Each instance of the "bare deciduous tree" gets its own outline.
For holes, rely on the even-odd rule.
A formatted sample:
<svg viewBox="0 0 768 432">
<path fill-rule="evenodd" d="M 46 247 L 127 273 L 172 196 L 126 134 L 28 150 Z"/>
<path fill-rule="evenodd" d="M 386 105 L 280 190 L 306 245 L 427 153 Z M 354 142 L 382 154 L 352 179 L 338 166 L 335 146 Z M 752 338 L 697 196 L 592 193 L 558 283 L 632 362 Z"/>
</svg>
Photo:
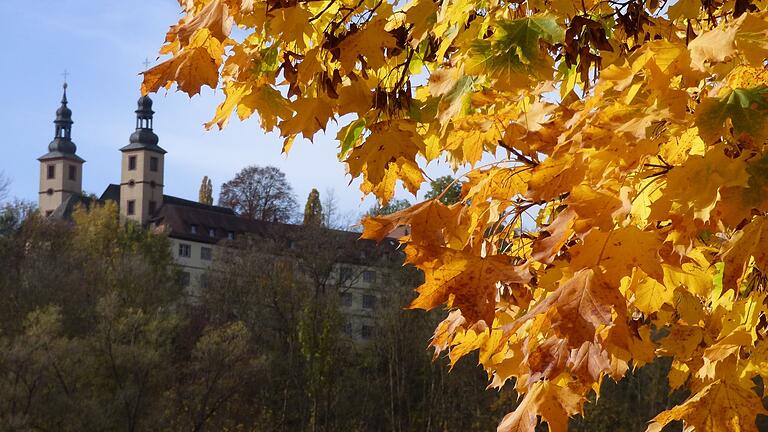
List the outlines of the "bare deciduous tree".
<svg viewBox="0 0 768 432">
<path fill-rule="evenodd" d="M 332 188 L 326 188 L 322 201 L 323 213 L 323 225 L 328 228 L 340 230 L 353 230 L 353 226 L 358 222 L 357 219 L 352 212 L 342 212 L 339 205 L 335 190 Z"/>
<path fill-rule="evenodd" d="M 0 172 L 0 202 L 2 202 L 7 198 L 10 187 L 10 179 L 2 172 Z"/>
</svg>

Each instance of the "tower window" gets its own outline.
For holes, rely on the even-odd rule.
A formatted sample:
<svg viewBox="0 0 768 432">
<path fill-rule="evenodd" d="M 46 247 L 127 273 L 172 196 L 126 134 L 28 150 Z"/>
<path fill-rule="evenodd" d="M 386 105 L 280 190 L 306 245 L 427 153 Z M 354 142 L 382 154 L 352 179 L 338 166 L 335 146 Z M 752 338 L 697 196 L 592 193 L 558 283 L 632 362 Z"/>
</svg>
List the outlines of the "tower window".
<svg viewBox="0 0 768 432">
<path fill-rule="evenodd" d="M 45 212 L 45 216 L 47 217 L 49 217 L 53 214 L 53 210 L 48 210 Z"/>
<path fill-rule="evenodd" d="M 179 245 L 179 249 L 178 251 L 179 257 L 187 257 L 187 258 L 191 256 L 191 246 L 190 244 L 180 243 Z"/>
<path fill-rule="evenodd" d="M 153 215 L 155 213 L 156 209 L 156 201 L 149 201 L 148 206 L 149 211 L 150 215 Z"/>
<path fill-rule="evenodd" d="M 127 215 L 131 216 L 135 214 L 135 200 L 131 200 L 127 201 Z"/>
<path fill-rule="evenodd" d="M 55 165 L 51 165 L 53 164 L 47 166 L 47 179 L 54 179 L 55 177 Z"/>
<path fill-rule="evenodd" d="M 159 161 L 157 157 L 150 157 L 150 171 L 155 172 L 159 171 L 158 170 Z"/>
<path fill-rule="evenodd" d="M 136 156 L 129 156 L 128 161 L 128 170 L 132 171 L 135 170 L 136 170 L 137 158 Z"/>
<path fill-rule="evenodd" d="M 76 179 L 76 168 L 74 165 L 70 165 L 68 168 L 69 174 L 69 180 L 75 181 Z"/>
</svg>

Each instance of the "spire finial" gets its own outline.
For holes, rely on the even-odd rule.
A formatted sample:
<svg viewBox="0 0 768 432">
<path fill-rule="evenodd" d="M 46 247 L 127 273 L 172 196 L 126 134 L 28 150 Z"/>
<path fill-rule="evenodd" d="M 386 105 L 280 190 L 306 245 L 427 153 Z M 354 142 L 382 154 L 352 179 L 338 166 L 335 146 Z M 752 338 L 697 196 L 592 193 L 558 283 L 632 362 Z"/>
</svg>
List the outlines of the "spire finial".
<svg viewBox="0 0 768 432">
<path fill-rule="evenodd" d="M 66 91 L 68 86 L 67 82 L 67 78 L 69 75 L 68 71 L 65 69 L 62 75 L 64 79 L 63 84 L 63 94 L 61 103 L 63 104 L 67 104 L 67 102 Z"/>
<path fill-rule="evenodd" d="M 148 70 L 151 63 L 147 57 L 145 57 L 145 59 L 143 63 L 145 70 Z"/>
</svg>

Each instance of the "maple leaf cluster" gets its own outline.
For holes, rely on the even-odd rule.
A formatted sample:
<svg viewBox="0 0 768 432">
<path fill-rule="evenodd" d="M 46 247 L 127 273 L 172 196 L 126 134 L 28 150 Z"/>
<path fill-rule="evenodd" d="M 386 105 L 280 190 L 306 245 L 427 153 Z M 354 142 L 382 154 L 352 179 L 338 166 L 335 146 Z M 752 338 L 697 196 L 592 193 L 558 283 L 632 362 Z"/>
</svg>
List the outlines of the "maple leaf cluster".
<svg viewBox="0 0 768 432">
<path fill-rule="evenodd" d="M 461 201 L 449 206 L 434 198 L 391 215 L 364 219 L 365 238 L 380 239 L 402 225 L 411 227 L 402 241 L 408 262 L 424 271 L 425 279 L 411 308 L 447 308 L 448 316 L 437 328 L 431 345 L 454 361 L 475 350 L 495 388 L 511 380 L 522 397 L 518 407 L 500 422 L 499 431 L 531 431 L 543 420 L 551 431 L 566 431 L 569 417 L 581 413 L 588 393 L 599 392 L 602 379 L 618 379 L 658 357 L 671 357 L 670 387 L 690 389 L 689 399 L 649 420 L 648 431 L 657 431 L 676 419 L 694 431 L 755 431 L 755 416 L 765 412 L 754 383 L 768 377 L 766 274 L 768 270 L 768 87 L 768 15 L 765 0 L 709 1 L 424 0 L 401 3 L 378 0 L 181 0 L 184 16 L 171 28 L 160 53 L 170 57 L 144 73 L 144 93 L 173 85 L 192 96 L 204 85 L 222 88 L 225 98 L 207 127 L 224 127 L 234 111 L 243 120 L 256 113 L 264 130 L 279 130 L 286 152 L 298 135 L 311 139 L 331 121 L 339 122 L 339 156 L 352 176 L 362 178 L 361 190 L 388 202 L 399 182 L 414 194 L 425 181 L 424 166 L 433 161 L 447 161 L 461 174 Z"/>
</svg>

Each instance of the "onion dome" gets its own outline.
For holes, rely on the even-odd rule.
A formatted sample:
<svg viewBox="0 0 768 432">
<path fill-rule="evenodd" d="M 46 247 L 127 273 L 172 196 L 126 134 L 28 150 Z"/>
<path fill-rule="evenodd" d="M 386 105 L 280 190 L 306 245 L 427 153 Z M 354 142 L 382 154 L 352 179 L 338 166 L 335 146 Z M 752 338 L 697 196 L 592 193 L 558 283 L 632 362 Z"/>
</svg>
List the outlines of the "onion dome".
<svg viewBox="0 0 768 432">
<path fill-rule="evenodd" d="M 138 99 L 137 103 L 138 107 L 136 111 L 136 130 L 130 136 L 128 145 L 119 150 L 126 151 L 144 149 L 164 154 L 167 151 L 158 146 L 159 138 L 153 131 L 153 113 L 152 106 L 153 102 L 149 96 L 145 95 Z"/>
<path fill-rule="evenodd" d="M 68 106 L 68 102 L 66 92 L 67 88 L 67 84 L 63 83 L 63 93 L 60 106 L 56 111 L 56 117 L 54 121 L 55 129 L 55 135 L 48 147 L 49 153 L 38 159 L 41 160 L 61 158 L 65 158 L 83 162 L 85 162 L 75 154 L 77 147 L 71 139 L 72 119 L 72 111 Z"/>
</svg>

